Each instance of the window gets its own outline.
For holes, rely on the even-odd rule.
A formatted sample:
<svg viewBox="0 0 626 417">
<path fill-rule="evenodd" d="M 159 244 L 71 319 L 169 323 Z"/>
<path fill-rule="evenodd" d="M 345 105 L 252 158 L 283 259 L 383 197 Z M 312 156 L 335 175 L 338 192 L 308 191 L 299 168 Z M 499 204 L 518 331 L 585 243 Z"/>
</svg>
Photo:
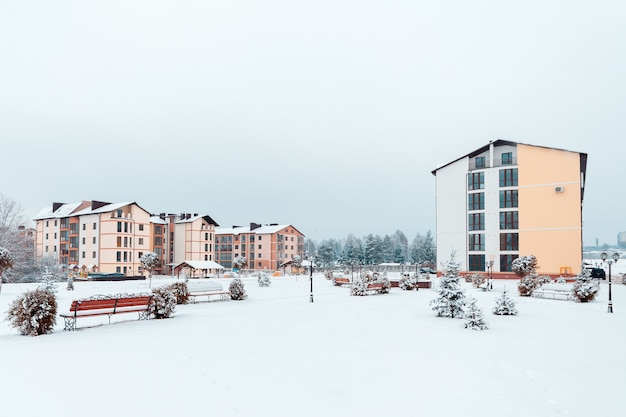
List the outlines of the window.
<svg viewBox="0 0 626 417">
<path fill-rule="evenodd" d="M 138 226 L 138 230 L 141 231 L 145 230 L 144 229 L 144 225 L 143 224 L 139 224 Z"/>
<path fill-rule="evenodd" d="M 121 222 L 117 222 L 117 232 L 120 233 L 122 232 L 122 224 Z"/>
<path fill-rule="evenodd" d="M 512 169 L 504 169 L 499 171 L 499 183 L 500 187 L 509 187 L 518 185 L 518 168 Z"/>
<path fill-rule="evenodd" d="M 480 210 L 484 209 L 484 193 L 470 193 L 472 194 L 468 194 L 468 210 Z"/>
<path fill-rule="evenodd" d="M 118 236 L 117 238 L 117 242 L 116 247 L 121 247 L 122 245 L 122 237 Z"/>
<path fill-rule="evenodd" d="M 96 230 L 96 224 L 94 221 L 93 226 L 93 230 Z"/>
<path fill-rule="evenodd" d="M 49 237 L 48 233 L 45 234 L 45 239 L 47 240 Z"/>
<path fill-rule="evenodd" d="M 500 255 L 500 271 L 503 272 L 512 272 L 512 262 L 519 257 L 517 256 L 519 255 Z"/>
<path fill-rule="evenodd" d="M 502 153 L 502 165 L 509 165 L 513 164 L 513 157 L 512 152 Z"/>
<path fill-rule="evenodd" d="M 476 230 L 484 230 L 485 222 L 485 217 L 484 213 L 473 213 L 468 215 L 468 229 L 469 231 Z M 292 248 L 293 250 L 293 245 Z"/>
<path fill-rule="evenodd" d="M 500 250 L 505 251 L 515 251 L 519 250 L 519 242 L 518 233 L 500 233 Z"/>
<path fill-rule="evenodd" d="M 262 245 L 258 245 L 258 248 L 259 250 L 262 249 Z"/>
<path fill-rule="evenodd" d="M 129 246 L 128 237 L 124 237 L 124 247 L 128 247 Z"/>
<path fill-rule="evenodd" d="M 208 233 L 205 233 L 205 235 L 204 240 L 208 240 Z"/>
<path fill-rule="evenodd" d="M 121 262 L 121 251 L 117 251 L 116 254 L 116 260 L 117 262 Z"/>
<path fill-rule="evenodd" d="M 258 240 L 262 240 L 262 236 L 258 236 Z"/>
<path fill-rule="evenodd" d="M 92 242 L 94 244 L 96 244 L 96 237 L 93 237 Z"/>
<path fill-rule="evenodd" d="M 484 251 L 485 244 L 484 243 L 484 234 L 470 234 L 469 237 L 469 246 L 468 250 L 471 251 Z"/>
<path fill-rule="evenodd" d="M 122 211 L 123 210 L 119 209 L 117 210 L 116 211 L 116 217 L 121 218 L 122 216 Z"/>
<path fill-rule="evenodd" d="M 125 222 L 124 223 L 124 232 L 127 233 L 129 232 L 129 227 L 128 229 L 129 223 Z"/>
<path fill-rule="evenodd" d="M 468 174 L 468 190 L 473 190 L 484 189 L 484 172 L 475 172 L 477 173 L 472 173 Z"/>
<path fill-rule="evenodd" d="M 204 251 L 207 252 L 208 252 L 208 244 L 205 244 L 204 247 Z"/>
<path fill-rule="evenodd" d="M 469 255 L 469 271 L 485 271 L 485 255 Z"/>
<path fill-rule="evenodd" d="M 45 223 L 46 227 L 49 227 L 49 222 L 48 219 Z"/>
<path fill-rule="evenodd" d="M 96 257 L 96 252 L 94 251 L 92 251 L 92 258 L 95 259 Z"/>
<path fill-rule="evenodd" d="M 85 231 L 86 229 L 86 224 L 82 224 L 82 230 Z"/>
<path fill-rule="evenodd" d="M 143 245 L 144 243 L 144 239 L 142 238 L 138 238 L 138 245 Z"/>
<path fill-rule="evenodd" d="M 86 244 L 86 239 L 84 236 L 82 239 L 82 243 L 83 245 Z"/>
<path fill-rule="evenodd" d="M 508 212 L 500 212 L 500 229 L 503 230 L 514 229 L 518 229 L 518 211 L 510 211 Z"/>
<path fill-rule="evenodd" d="M 86 256 L 86 252 L 84 251 L 82 251 L 82 255 L 81 253 L 83 260 Z"/>
<path fill-rule="evenodd" d="M 518 190 L 505 190 L 500 192 L 500 208 L 509 208 L 518 207 Z"/>
<path fill-rule="evenodd" d="M 478 169 L 484 169 L 485 167 L 485 157 L 483 156 L 479 157 L 476 157 L 475 160 L 475 168 Z"/>
</svg>

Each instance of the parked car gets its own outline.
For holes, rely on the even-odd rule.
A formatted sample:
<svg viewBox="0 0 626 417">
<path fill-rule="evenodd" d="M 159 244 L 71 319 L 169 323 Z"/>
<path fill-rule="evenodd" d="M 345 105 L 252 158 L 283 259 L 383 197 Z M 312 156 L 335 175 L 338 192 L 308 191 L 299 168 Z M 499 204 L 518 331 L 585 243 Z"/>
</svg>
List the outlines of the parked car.
<svg viewBox="0 0 626 417">
<path fill-rule="evenodd" d="M 419 272 L 421 273 L 432 274 L 436 274 L 436 271 L 431 268 L 420 268 Z"/>
<path fill-rule="evenodd" d="M 594 267 L 592 268 L 588 268 L 591 274 L 590 273 L 591 278 L 602 279 L 606 279 L 606 272 L 603 270 L 605 269 L 599 268 Z"/>
</svg>

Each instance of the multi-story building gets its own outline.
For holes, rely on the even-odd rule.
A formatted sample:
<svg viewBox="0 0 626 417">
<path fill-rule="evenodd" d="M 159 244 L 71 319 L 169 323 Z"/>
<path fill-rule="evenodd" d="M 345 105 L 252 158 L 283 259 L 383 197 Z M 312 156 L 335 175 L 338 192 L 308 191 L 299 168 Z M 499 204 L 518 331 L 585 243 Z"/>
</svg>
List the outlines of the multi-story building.
<svg viewBox="0 0 626 417">
<path fill-rule="evenodd" d="M 114 204 L 96 201 L 85 201 L 71 204 L 55 203 L 50 207 L 43 209 L 36 217 L 36 256 L 51 256 L 58 260 L 58 264 L 67 266 L 71 269 L 78 268 L 81 273 L 100 272 L 116 272 L 131 275 L 141 274 L 141 256 L 152 249 L 151 236 L 153 232 L 149 213 L 134 202 L 118 203 Z"/>
<path fill-rule="evenodd" d="M 500 276 L 514 276 L 510 273 L 513 260 L 520 256 L 534 255 L 538 261 L 540 274 L 553 275 L 580 272 L 582 260 L 582 208 L 586 172 L 587 154 L 565 150 L 500 140 L 496 140 L 432 171 L 436 179 L 436 193 L 437 259 L 439 264 L 455 253 L 463 271 L 488 271 L 489 267 Z"/>
<path fill-rule="evenodd" d="M 226 268 L 232 268 L 233 260 L 238 256 L 244 256 L 247 261 L 247 268 L 258 270 L 275 270 L 281 268 L 282 264 L 292 259 L 297 255 L 304 256 L 304 235 L 291 225 L 282 225 L 276 224 L 262 225 L 251 222 L 249 227 L 235 226 L 228 228 L 219 228 L 215 229 L 216 239 L 216 261 Z"/>
</svg>

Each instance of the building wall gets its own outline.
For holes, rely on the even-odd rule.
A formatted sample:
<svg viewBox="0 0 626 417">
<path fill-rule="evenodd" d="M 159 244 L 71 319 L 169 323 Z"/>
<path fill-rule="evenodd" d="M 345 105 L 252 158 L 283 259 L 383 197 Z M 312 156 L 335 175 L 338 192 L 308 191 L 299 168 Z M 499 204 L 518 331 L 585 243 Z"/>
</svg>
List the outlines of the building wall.
<svg viewBox="0 0 626 417">
<path fill-rule="evenodd" d="M 568 267 L 575 274 L 579 272 L 582 261 L 582 221 L 580 153 L 519 144 L 517 149 L 519 169 L 519 228 L 520 256 L 533 254 L 539 263 L 538 274 L 559 274 L 562 267 Z M 562 188 L 561 192 L 556 191 L 557 186 Z"/>
<path fill-rule="evenodd" d="M 437 255 L 438 269 L 444 261 L 448 260 L 454 251 L 456 261 L 461 262 L 461 269 L 466 270 L 467 252 L 467 185 L 465 180 L 468 169 L 468 158 L 462 158 L 437 172 L 436 179 L 436 209 Z"/>
</svg>

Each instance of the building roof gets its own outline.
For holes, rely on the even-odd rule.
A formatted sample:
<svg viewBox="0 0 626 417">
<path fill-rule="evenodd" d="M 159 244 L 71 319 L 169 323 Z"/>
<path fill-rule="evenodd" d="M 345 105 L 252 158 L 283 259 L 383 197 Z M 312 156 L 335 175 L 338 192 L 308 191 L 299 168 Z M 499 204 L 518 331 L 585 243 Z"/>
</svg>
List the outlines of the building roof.
<svg viewBox="0 0 626 417">
<path fill-rule="evenodd" d="M 512 146 L 523 145 L 536 147 L 541 148 L 557 150 L 568 152 L 573 152 L 578 153 L 582 155 L 586 155 L 586 154 L 579 152 L 563 149 L 551 147 L 536 145 L 529 144 L 518 142 L 511 141 L 500 139 L 494 140 L 496 141 L 491 141 L 486 145 L 479 148 L 454 160 L 439 166 L 431 172 L 434 175 L 436 175 L 437 171 L 458 161 L 467 157 L 472 157 L 480 154 L 489 150 L 490 146 L 493 145 L 494 147 L 503 146 Z"/>
<path fill-rule="evenodd" d="M 223 266 L 213 261 L 202 261 L 186 260 L 179 263 L 174 266 L 174 269 L 179 269 L 189 267 L 196 270 L 215 269 L 224 269 Z"/>
<path fill-rule="evenodd" d="M 290 227 L 294 229 L 300 233 L 297 228 L 289 224 L 271 224 L 267 225 L 254 225 L 259 227 L 239 226 L 227 227 L 223 228 L 219 228 L 215 229 L 215 235 L 231 234 L 235 235 L 252 233 L 257 234 L 270 234 L 277 233 L 282 230 L 286 228 Z"/>
<path fill-rule="evenodd" d="M 50 206 L 43 209 L 35 216 L 34 220 L 50 219 L 55 218 L 60 218 L 93 214 L 106 213 L 134 204 L 141 209 L 148 212 L 135 202 L 108 203 L 95 201 L 89 202 L 83 201 L 78 203 L 54 203 Z"/>
<path fill-rule="evenodd" d="M 203 218 L 206 222 L 215 226 L 219 226 L 219 224 L 212 219 L 209 215 L 199 215 L 195 214 L 188 217 L 175 221 L 176 224 L 183 223 L 188 223 L 193 222 L 200 218 Z"/>
</svg>

